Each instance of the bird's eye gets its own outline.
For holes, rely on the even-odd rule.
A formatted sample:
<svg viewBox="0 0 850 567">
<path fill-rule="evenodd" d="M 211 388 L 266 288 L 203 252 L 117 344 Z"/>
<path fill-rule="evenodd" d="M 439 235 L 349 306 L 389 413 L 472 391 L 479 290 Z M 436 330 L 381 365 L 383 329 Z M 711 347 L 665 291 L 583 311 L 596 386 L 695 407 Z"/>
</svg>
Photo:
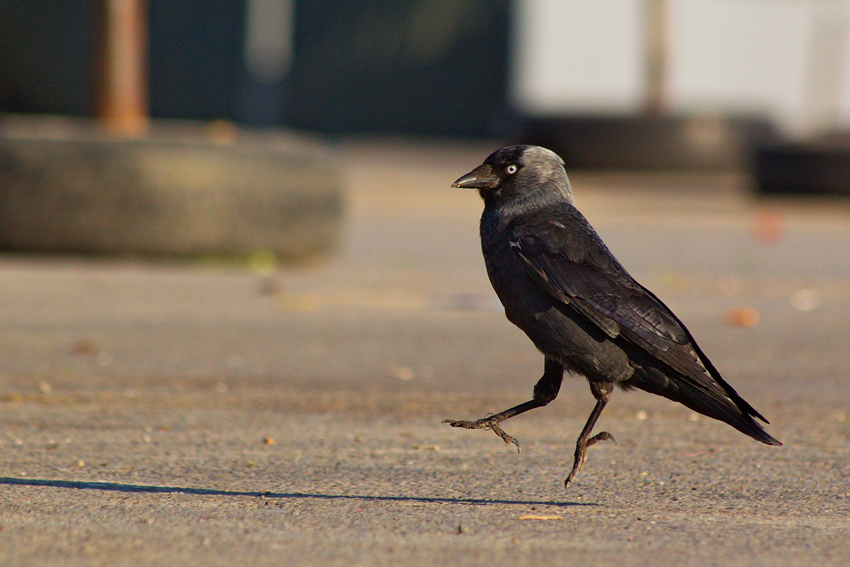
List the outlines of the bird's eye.
<svg viewBox="0 0 850 567">
<path fill-rule="evenodd" d="M 505 171 L 510 175 L 516 173 L 518 169 L 516 165 L 515 164 L 511 164 L 507 166 Z"/>
</svg>

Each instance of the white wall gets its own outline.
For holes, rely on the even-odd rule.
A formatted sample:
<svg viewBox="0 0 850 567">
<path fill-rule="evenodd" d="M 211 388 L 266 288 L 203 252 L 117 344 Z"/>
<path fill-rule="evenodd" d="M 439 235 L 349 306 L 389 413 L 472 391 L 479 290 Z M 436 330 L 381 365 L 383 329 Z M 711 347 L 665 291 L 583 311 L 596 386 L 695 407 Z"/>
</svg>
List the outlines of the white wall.
<svg viewBox="0 0 850 567">
<path fill-rule="evenodd" d="M 790 134 L 805 134 L 835 125 L 850 127 L 850 0 L 667 0 L 667 81 L 664 96 L 670 111 L 738 113 L 760 113 L 773 119 Z M 644 21 L 644 0 L 517 0 L 516 35 L 512 64 L 512 99 L 521 109 L 532 114 L 573 112 L 584 113 L 632 113 L 642 109 L 646 95 Z"/>
<path fill-rule="evenodd" d="M 640 24 L 642 17 L 641 4 L 636 0 L 592 0 L 588 1 L 538 0 L 521 0 L 516 3 L 517 8 L 512 72 L 515 101 L 524 109 L 534 112 L 583 110 L 596 111 L 626 111 L 639 108 L 643 95 L 642 72 L 642 54 L 643 35 Z"/>
</svg>

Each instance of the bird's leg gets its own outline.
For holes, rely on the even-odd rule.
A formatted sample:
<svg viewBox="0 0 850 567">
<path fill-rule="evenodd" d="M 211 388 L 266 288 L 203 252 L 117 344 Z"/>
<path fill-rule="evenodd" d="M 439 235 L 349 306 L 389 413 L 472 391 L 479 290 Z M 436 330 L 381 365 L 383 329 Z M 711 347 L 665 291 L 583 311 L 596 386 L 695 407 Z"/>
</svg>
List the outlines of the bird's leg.
<svg viewBox="0 0 850 567">
<path fill-rule="evenodd" d="M 560 363 L 545 358 L 544 373 L 534 388 L 533 399 L 496 414 L 474 421 L 453 420 L 449 419 L 442 421 L 454 427 L 470 429 L 489 429 L 493 431 L 507 444 L 514 443 L 519 453 L 520 447 L 519 442 L 513 437 L 500 428 L 499 423 L 520 414 L 539 407 L 545 406 L 557 396 L 563 378 L 564 368 Z"/>
<path fill-rule="evenodd" d="M 574 464 L 571 471 L 565 481 L 565 489 L 573 481 L 585 462 L 587 449 L 600 441 L 609 440 L 616 444 L 616 440 L 612 434 L 604 431 L 592 436 L 590 434 L 597 421 L 608 401 L 613 390 L 613 384 L 609 382 L 607 383 L 601 383 L 591 382 L 591 389 L 597 401 L 576 443 L 575 457 Z"/>
<path fill-rule="evenodd" d="M 493 431 L 507 443 L 513 443 L 517 448 L 519 453 L 520 447 L 519 442 L 513 437 L 500 428 L 498 424 L 505 420 L 535 408 L 543 406 L 547 402 L 537 399 L 534 399 L 493 415 L 473 421 L 454 420 L 448 419 L 442 421 L 454 427 L 470 429 L 489 429 Z"/>
</svg>

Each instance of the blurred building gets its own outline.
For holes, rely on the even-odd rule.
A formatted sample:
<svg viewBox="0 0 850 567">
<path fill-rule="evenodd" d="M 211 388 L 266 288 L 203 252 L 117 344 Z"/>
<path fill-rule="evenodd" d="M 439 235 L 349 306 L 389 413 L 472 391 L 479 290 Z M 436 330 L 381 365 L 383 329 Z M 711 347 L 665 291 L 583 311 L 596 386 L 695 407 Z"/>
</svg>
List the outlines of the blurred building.
<svg viewBox="0 0 850 567">
<path fill-rule="evenodd" d="M 631 114 L 642 112 L 652 89 L 653 42 L 662 42 L 662 98 L 665 111 L 672 114 L 716 114 L 765 116 L 788 134 L 806 134 L 850 124 L 850 4 L 845 0 L 630 0 L 517 0 L 511 77 L 510 100 L 524 115 Z M 652 30 L 652 10 L 661 10 L 662 30 Z"/>
<path fill-rule="evenodd" d="M 335 133 L 354 132 L 398 132 L 488 136 L 498 129 L 506 109 L 509 6 L 508 0 L 398 0 L 391 2 L 360 0 L 247 0 L 217 3 L 199 0 L 148 0 L 150 115 L 155 118 L 229 119 L 253 124 L 284 125 Z M 95 67 L 95 3 L 40 0 L 0 0 L 0 112 L 92 114 Z"/>
<path fill-rule="evenodd" d="M 764 116 L 794 135 L 850 124 L 850 0 L 394 0 L 246 0 L 227 2 L 192 0 L 148 0 L 150 102 L 152 117 L 208 119 L 225 118 L 247 123 L 284 125 L 330 132 L 396 132 L 486 136 L 507 131 L 516 116 L 567 115 L 631 115 L 644 112 L 651 97 L 669 114 L 706 113 Z M 95 1 L 0 0 L 0 111 L 92 114 Z M 651 26 L 653 10 L 660 14 L 662 28 Z"/>
</svg>

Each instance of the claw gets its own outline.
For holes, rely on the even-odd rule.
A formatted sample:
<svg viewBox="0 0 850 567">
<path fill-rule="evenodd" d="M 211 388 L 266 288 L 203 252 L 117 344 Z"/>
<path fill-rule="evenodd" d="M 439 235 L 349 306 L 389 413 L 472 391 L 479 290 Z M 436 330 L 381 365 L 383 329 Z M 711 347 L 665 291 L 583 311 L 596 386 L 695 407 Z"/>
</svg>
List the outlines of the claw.
<svg viewBox="0 0 850 567">
<path fill-rule="evenodd" d="M 446 423 L 453 427 L 457 427 L 469 429 L 490 429 L 495 433 L 507 444 L 514 444 L 517 448 L 518 454 L 521 450 L 519 442 L 512 436 L 508 434 L 498 425 L 499 421 L 494 421 L 491 416 L 475 421 L 469 421 L 445 419 L 442 423 Z"/>
<path fill-rule="evenodd" d="M 616 447 L 618 444 L 615 438 L 611 433 L 603 431 L 595 435 L 587 440 L 587 448 L 595 444 L 600 441 L 611 441 Z"/>
<path fill-rule="evenodd" d="M 571 471 L 567 477 L 564 482 L 565 489 L 568 488 L 569 484 L 573 481 L 581 468 L 584 462 L 585 458 L 585 453 L 583 453 L 579 456 L 577 453 L 575 462 Z"/>
<path fill-rule="evenodd" d="M 517 439 L 510 435 L 505 432 L 500 428 L 498 424 L 492 424 L 489 428 L 502 438 L 502 439 L 507 445 L 512 443 L 516 446 L 518 454 L 522 451 L 519 443 Z"/>
<path fill-rule="evenodd" d="M 573 481 L 582 467 L 586 459 L 587 453 L 587 449 L 600 441 L 604 441 L 608 440 L 617 445 L 616 439 L 611 433 L 603 431 L 583 441 L 580 438 L 576 447 L 574 464 L 572 469 L 564 483 L 565 489 Z"/>
</svg>

